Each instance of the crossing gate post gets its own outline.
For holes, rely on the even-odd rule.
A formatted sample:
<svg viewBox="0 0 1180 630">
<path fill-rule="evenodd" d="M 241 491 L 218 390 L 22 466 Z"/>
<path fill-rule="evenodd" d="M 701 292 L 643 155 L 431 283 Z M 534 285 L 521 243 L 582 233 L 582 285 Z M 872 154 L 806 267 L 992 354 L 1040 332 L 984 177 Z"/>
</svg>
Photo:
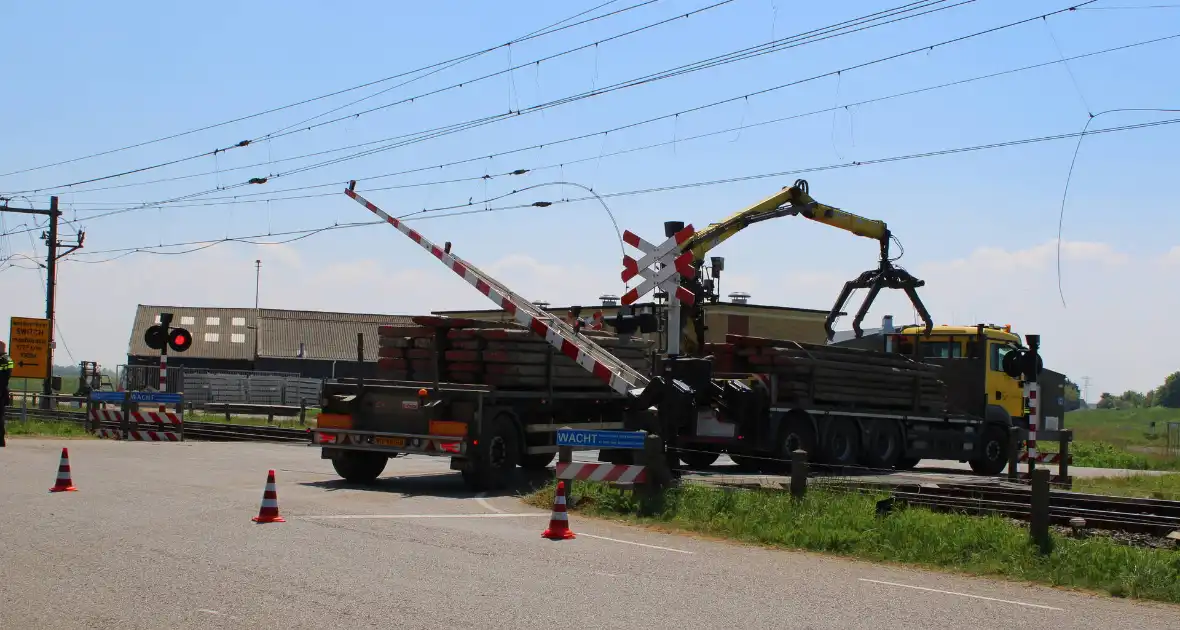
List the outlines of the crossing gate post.
<svg viewBox="0 0 1180 630">
<path fill-rule="evenodd" d="M 693 278 L 697 270 L 692 264 L 692 252 L 681 252 L 679 247 L 695 233 L 694 228 L 690 225 L 673 232 L 670 224 L 666 224 L 666 232 L 672 232 L 664 242 L 657 246 L 646 241 L 628 230 L 623 235 L 624 242 L 644 253 L 638 260 L 630 256 L 624 256 L 622 278 L 625 283 L 638 275 L 644 279 L 639 285 L 622 296 L 621 304 L 628 306 L 650 291 L 658 289 L 668 294 L 668 314 L 666 354 L 673 356 L 680 355 L 680 304 L 693 306 L 696 295 L 679 285 L 682 277 Z"/>
</svg>

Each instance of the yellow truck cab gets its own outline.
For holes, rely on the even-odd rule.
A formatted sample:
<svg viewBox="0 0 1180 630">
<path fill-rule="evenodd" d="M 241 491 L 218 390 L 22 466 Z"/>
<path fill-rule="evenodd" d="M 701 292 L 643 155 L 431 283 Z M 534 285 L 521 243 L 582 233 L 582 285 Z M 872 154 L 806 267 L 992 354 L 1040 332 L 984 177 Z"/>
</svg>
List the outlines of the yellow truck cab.
<svg viewBox="0 0 1180 630">
<path fill-rule="evenodd" d="M 1021 418 L 1024 414 L 1024 399 L 1022 382 L 1004 373 L 1002 366 L 1003 357 L 1013 349 L 1024 348 L 1019 336 L 1011 331 L 1011 325 L 999 326 L 989 324 L 977 326 L 955 326 L 945 325 L 935 326 L 928 337 L 922 334 L 924 329 L 918 326 L 903 327 L 893 336 L 892 343 L 896 344 L 892 351 L 911 356 L 919 360 L 943 359 L 985 358 L 984 383 L 988 405 L 1002 407 L 1010 417 Z M 986 346 L 981 356 L 975 355 L 974 343 L 981 333 Z M 916 352 L 913 344 L 917 344 Z"/>
</svg>

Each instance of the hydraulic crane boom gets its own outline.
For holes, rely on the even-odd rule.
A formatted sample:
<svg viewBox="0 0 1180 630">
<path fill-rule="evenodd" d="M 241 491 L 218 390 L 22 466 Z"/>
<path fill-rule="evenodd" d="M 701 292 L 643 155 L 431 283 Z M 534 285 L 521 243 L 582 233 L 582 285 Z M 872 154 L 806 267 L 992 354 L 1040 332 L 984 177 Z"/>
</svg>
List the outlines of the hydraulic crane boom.
<svg viewBox="0 0 1180 630">
<path fill-rule="evenodd" d="M 870 291 L 853 319 L 853 328 L 858 339 L 862 334 L 861 324 L 869 308 L 882 288 L 900 289 L 905 292 L 922 319 L 928 335 L 933 327 L 932 319 L 915 291 L 925 283 L 894 264 L 889 254 L 889 243 L 894 239 L 885 222 L 866 218 L 816 201 L 809 195 L 807 181 L 798 179 L 794 185 L 697 232 L 680 246 L 681 251 L 692 252 L 693 264 L 701 265 L 707 252 L 750 225 L 774 218 L 797 215 L 877 241 L 880 247 L 880 260 L 878 268 L 867 271 L 845 285 L 825 321 L 825 330 L 830 340 L 834 336 L 833 323 L 842 313 L 843 308 L 854 290 L 864 288 Z"/>
</svg>

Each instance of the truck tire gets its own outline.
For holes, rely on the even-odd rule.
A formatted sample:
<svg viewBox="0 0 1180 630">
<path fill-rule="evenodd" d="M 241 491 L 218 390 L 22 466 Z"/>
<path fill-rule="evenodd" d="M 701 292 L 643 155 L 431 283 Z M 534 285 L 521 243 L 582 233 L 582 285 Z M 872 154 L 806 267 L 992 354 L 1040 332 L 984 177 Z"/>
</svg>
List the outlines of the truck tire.
<svg viewBox="0 0 1180 630">
<path fill-rule="evenodd" d="M 486 429 L 480 439 L 481 443 L 477 450 L 469 468 L 461 472 L 465 482 L 470 489 L 478 491 L 504 488 L 510 485 L 516 475 L 516 468 L 521 459 L 521 452 L 519 434 L 510 416 L 501 414 L 495 417 Z"/>
<path fill-rule="evenodd" d="M 730 452 L 729 457 L 733 461 L 740 472 L 759 472 L 764 468 L 763 463 L 765 459 L 749 457 L 741 455 L 736 455 Z"/>
<path fill-rule="evenodd" d="M 984 429 L 981 440 L 981 457 L 969 461 L 970 468 L 977 474 L 990 476 L 999 474 L 1007 466 L 1009 446 L 1007 431 L 1003 427 L 993 424 L 988 424 Z"/>
<path fill-rule="evenodd" d="M 388 456 L 382 453 L 358 451 L 344 451 L 331 459 L 333 467 L 339 476 L 351 483 L 372 483 L 382 473 L 388 462 Z"/>
<path fill-rule="evenodd" d="M 526 454 L 521 455 L 520 465 L 523 469 L 535 471 L 545 470 L 553 460 L 556 454 L 552 453 Z"/>
<path fill-rule="evenodd" d="M 830 465 L 844 467 L 856 465 L 861 448 L 860 443 L 860 431 L 855 422 L 848 419 L 837 419 L 830 423 L 822 452 L 824 460 Z"/>
<path fill-rule="evenodd" d="M 800 449 L 807 453 L 807 459 L 809 463 L 818 462 L 821 454 L 817 448 L 817 439 L 814 428 L 808 415 L 804 413 L 793 413 L 785 419 L 779 434 L 778 449 L 775 454 L 776 460 L 763 460 L 760 467 L 765 474 L 785 474 L 790 471 L 793 450 Z"/>
<path fill-rule="evenodd" d="M 904 444 L 902 432 L 897 422 L 879 419 L 870 423 L 862 450 L 863 463 L 869 468 L 884 469 L 891 469 L 900 465 L 904 451 Z"/>
</svg>

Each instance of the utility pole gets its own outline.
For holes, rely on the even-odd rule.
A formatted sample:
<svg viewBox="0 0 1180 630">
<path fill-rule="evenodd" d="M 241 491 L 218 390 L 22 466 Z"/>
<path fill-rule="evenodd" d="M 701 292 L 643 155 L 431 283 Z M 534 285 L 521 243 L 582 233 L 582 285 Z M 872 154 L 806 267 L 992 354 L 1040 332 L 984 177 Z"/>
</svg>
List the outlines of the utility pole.
<svg viewBox="0 0 1180 630">
<path fill-rule="evenodd" d="M 260 277 L 260 269 L 261 263 L 260 259 L 255 261 L 256 269 L 256 290 L 255 309 L 257 310 L 259 307 L 259 299 Z"/>
<path fill-rule="evenodd" d="M 46 216 L 50 219 L 48 233 L 43 233 L 42 237 L 46 242 L 48 250 L 46 268 L 47 272 L 46 287 L 46 319 L 48 323 L 48 336 L 49 340 L 46 358 L 47 364 L 42 390 L 41 408 L 49 408 L 52 391 L 53 353 L 55 347 L 55 302 L 57 261 L 67 255 L 83 247 L 85 233 L 79 231 L 77 243 L 63 244 L 58 241 L 58 225 L 61 212 L 58 208 L 58 196 L 51 196 L 49 210 L 14 208 L 8 206 L 8 199 L 3 199 L 4 205 L 0 208 L 0 212 L 8 212 Z M 65 252 L 58 253 L 59 247 L 70 247 Z"/>
<path fill-rule="evenodd" d="M 1081 380 L 1082 380 L 1082 385 L 1083 387 L 1081 395 L 1083 401 L 1086 401 L 1090 385 L 1091 377 L 1087 376 L 1083 376 Z"/>
</svg>

